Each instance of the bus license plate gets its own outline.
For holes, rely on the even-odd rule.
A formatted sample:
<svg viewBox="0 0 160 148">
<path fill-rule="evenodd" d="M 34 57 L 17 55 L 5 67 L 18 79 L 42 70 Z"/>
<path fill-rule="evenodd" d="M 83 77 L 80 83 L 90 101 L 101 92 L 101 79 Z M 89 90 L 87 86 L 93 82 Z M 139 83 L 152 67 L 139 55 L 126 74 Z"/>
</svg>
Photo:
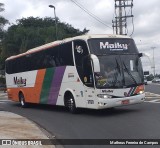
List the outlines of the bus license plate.
<svg viewBox="0 0 160 148">
<path fill-rule="evenodd" d="M 128 100 L 123 100 L 121 103 L 121 104 L 126 105 L 130 103 L 130 101 Z"/>
</svg>

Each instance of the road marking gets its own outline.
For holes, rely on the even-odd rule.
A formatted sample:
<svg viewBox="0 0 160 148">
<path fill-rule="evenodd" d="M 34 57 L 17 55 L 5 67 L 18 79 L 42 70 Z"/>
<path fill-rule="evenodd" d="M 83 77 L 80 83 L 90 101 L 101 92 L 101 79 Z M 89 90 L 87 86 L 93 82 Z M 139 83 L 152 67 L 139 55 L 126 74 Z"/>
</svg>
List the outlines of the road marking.
<svg viewBox="0 0 160 148">
<path fill-rule="evenodd" d="M 145 92 L 146 97 L 147 96 L 151 96 L 160 97 L 160 94 L 157 94 L 149 92 Z"/>
<path fill-rule="evenodd" d="M 3 97 L 9 97 L 6 95 L 0 95 L 1 99 Z"/>
<path fill-rule="evenodd" d="M 7 95 L 7 93 L 1 93 L 0 96 Z"/>
<path fill-rule="evenodd" d="M 12 101 L 10 100 L 1 100 L 0 98 L 0 104 L 2 104 L 7 103 Z"/>
<path fill-rule="evenodd" d="M 160 99 L 156 99 L 156 100 L 145 101 L 143 102 L 152 103 L 160 103 Z"/>
<path fill-rule="evenodd" d="M 0 98 L 0 102 L 7 102 L 12 100 L 1 100 Z"/>
<path fill-rule="evenodd" d="M 160 103 L 160 94 L 151 93 L 149 92 L 145 92 L 145 100 L 146 98 L 145 102 L 150 103 Z"/>
<path fill-rule="evenodd" d="M 8 99 L 8 95 L 6 94 L 0 94 L 0 100 L 3 99 Z"/>
<path fill-rule="evenodd" d="M 154 100 L 149 101 L 151 102 L 156 102 L 160 100 L 158 99 Z"/>
<path fill-rule="evenodd" d="M 0 102 L 0 104 L 5 104 L 7 102 Z"/>
</svg>

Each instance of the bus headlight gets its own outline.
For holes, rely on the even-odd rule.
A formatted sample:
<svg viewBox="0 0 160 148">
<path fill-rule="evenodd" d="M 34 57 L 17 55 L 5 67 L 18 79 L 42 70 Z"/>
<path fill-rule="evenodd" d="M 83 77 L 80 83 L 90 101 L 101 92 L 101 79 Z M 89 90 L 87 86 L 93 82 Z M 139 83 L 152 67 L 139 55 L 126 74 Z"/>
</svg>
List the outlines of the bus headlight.
<svg viewBox="0 0 160 148">
<path fill-rule="evenodd" d="M 105 94 L 99 94 L 96 96 L 103 99 L 111 98 L 113 97 Z"/>
<path fill-rule="evenodd" d="M 143 94 L 145 92 L 142 90 L 137 93 L 139 94 Z"/>
</svg>

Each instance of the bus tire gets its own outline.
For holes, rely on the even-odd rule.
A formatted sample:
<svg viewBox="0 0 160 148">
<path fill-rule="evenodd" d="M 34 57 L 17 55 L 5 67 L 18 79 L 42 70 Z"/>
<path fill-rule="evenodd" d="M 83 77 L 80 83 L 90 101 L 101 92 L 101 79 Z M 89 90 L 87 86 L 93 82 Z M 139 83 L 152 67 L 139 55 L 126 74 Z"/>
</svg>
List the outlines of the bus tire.
<svg viewBox="0 0 160 148">
<path fill-rule="evenodd" d="M 25 108 L 27 105 L 25 101 L 25 98 L 22 92 L 20 92 L 19 95 L 19 101 L 21 105 L 22 108 Z"/>
<path fill-rule="evenodd" d="M 68 98 L 65 98 L 65 106 L 68 108 L 69 112 L 73 113 L 73 114 L 77 113 L 77 110 L 74 98 L 72 94 L 70 94 L 66 97 Z"/>
</svg>

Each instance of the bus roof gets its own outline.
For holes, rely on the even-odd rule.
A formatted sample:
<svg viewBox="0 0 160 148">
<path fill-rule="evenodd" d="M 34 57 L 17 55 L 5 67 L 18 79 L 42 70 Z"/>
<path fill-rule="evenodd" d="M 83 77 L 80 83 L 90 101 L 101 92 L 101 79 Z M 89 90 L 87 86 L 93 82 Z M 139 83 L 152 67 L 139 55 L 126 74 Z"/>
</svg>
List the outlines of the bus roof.
<svg viewBox="0 0 160 148">
<path fill-rule="evenodd" d="M 44 45 L 33 48 L 21 54 L 15 55 L 8 58 L 5 60 L 9 60 L 17 58 L 31 53 L 37 52 L 41 50 L 44 50 L 48 48 L 60 45 L 60 44 L 68 42 L 79 39 L 84 40 L 88 41 L 86 40 L 93 38 L 130 38 L 130 37 L 122 35 L 106 34 L 90 34 L 86 35 L 83 35 L 74 37 L 68 38 L 61 40 L 55 41 L 50 43 L 44 44 Z"/>
</svg>

